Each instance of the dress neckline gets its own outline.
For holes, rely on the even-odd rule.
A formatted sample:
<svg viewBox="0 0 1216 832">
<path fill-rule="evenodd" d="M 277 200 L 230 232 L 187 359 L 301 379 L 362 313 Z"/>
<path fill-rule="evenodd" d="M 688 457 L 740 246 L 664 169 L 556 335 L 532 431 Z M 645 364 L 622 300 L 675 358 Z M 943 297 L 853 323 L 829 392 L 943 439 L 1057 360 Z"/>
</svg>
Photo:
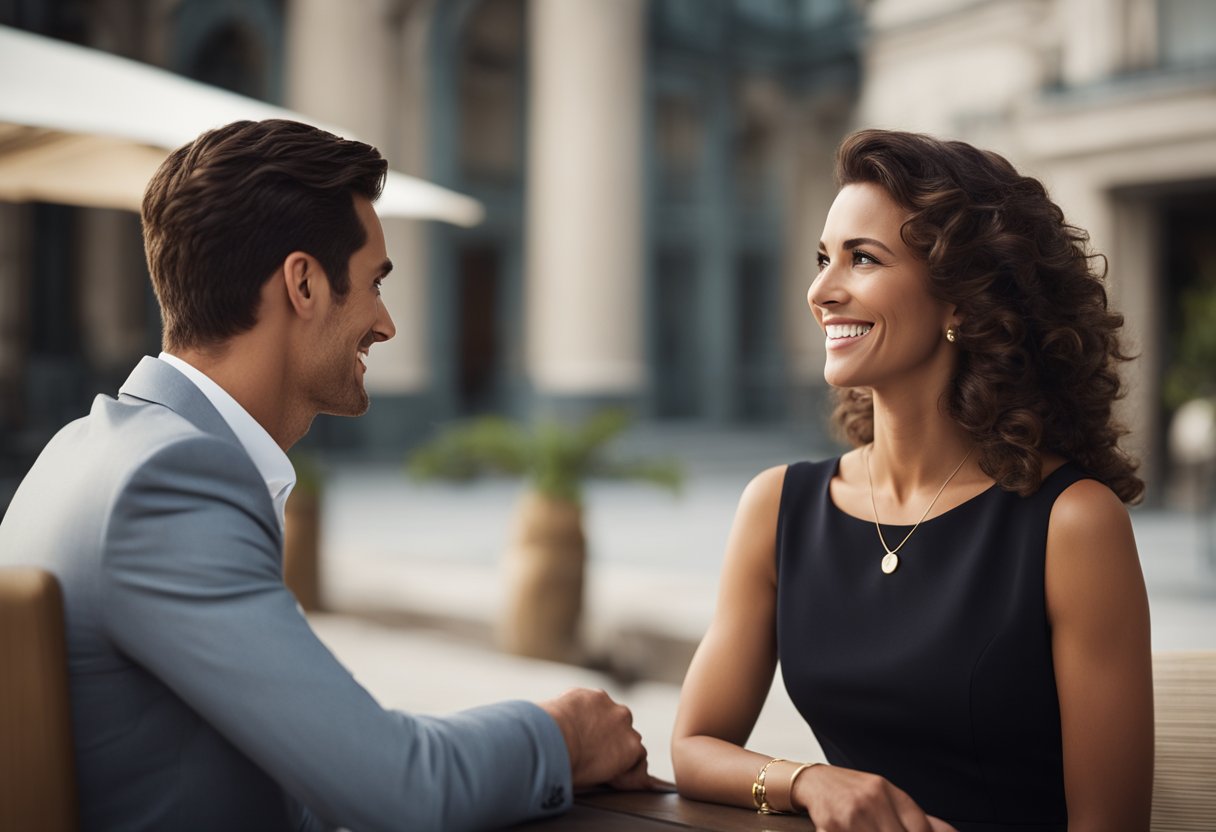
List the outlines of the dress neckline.
<svg viewBox="0 0 1216 832">
<path fill-rule="evenodd" d="M 838 476 L 841 459 L 841 455 L 835 458 L 831 476 L 827 480 L 826 500 L 831 510 L 848 519 L 873 526 L 873 519 L 859 517 L 846 511 L 838 506 L 832 498 L 830 488 L 831 480 Z M 940 513 L 924 520 L 921 525 L 927 525 L 932 523 L 976 502 L 999 489 L 999 484 L 995 482 L 989 487 L 958 504 Z M 1073 466 L 1073 462 L 1067 459 L 1042 479 L 1039 488 L 1041 489 L 1064 470 Z M 911 528 L 913 524 L 894 524 L 885 522 L 881 525 L 893 528 Z"/>
<path fill-rule="evenodd" d="M 839 473 L 841 459 L 839 455 L 835 461 L 831 475 L 827 481 L 826 499 L 830 508 L 840 515 L 849 519 L 872 526 L 875 521 L 870 518 L 863 518 L 846 511 L 837 505 L 831 495 L 831 482 Z M 923 520 L 920 526 L 926 526 L 959 510 L 981 499 L 999 487 L 994 481 L 990 486 L 960 503 L 944 511 Z M 883 522 L 882 526 L 893 528 L 910 528 L 915 524 L 898 524 Z M 1065 467 L 1061 465 L 1056 470 Z M 1054 470 L 1048 477 L 1053 476 Z"/>
</svg>

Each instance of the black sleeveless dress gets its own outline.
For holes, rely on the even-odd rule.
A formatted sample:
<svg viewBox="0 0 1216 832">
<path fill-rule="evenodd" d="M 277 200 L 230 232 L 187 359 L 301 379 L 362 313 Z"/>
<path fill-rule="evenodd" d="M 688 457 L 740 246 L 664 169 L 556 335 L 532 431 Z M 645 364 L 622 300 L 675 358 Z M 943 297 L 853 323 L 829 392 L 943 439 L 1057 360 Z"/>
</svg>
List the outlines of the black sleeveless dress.
<svg viewBox="0 0 1216 832">
<path fill-rule="evenodd" d="M 844 513 L 830 499 L 829 486 L 839 460 L 789 465 L 784 482 L 777 529 L 777 634 L 781 670 L 791 699 L 813 730 L 832 764 L 879 774 L 908 793 L 929 814 L 947 820 L 963 832 L 1064 832 L 1067 826 L 1060 721 L 1044 592 L 1045 549 L 1049 515 L 1059 493 L 1087 475 L 1071 462 L 1053 472 L 1034 495 L 1025 499 L 995 486 L 950 511 L 924 522 L 899 553 L 900 565 L 890 576 L 880 570 L 883 551 L 873 523 Z M 884 525 L 884 536 L 895 547 L 912 527 Z"/>
</svg>

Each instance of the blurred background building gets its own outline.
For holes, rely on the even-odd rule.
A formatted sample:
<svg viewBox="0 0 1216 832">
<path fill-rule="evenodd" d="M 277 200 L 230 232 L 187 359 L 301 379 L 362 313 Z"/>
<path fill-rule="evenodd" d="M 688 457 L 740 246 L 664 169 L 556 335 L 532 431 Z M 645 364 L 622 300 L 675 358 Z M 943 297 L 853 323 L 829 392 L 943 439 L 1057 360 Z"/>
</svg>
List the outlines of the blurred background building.
<svg viewBox="0 0 1216 832">
<path fill-rule="evenodd" d="M 821 424 L 829 396 L 822 380 L 822 339 L 804 304 L 822 223 L 833 194 L 832 153 L 843 134 L 862 125 L 922 130 L 991 147 L 1045 181 L 1073 223 L 1089 229 L 1096 249 L 1109 255 L 1113 301 L 1127 315 L 1130 341 L 1142 358 L 1129 369 L 1126 414 L 1152 486 L 1170 475 L 1164 440 L 1170 412 L 1188 398 L 1216 393 L 1216 8 L 1211 0 L 298 0 L 0 0 L 0 23 L 123 55 L 341 125 L 380 147 L 395 167 L 476 197 L 487 207 L 486 221 L 472 230 L 403 220 L 385 221 L 395 271 L 385 290 L 398 337 L 374 350 L 366 379 L 375 404 L 362 420 L 319 419 L 307 442 L 330 452 L 396 458 L 443 421 L 481 413 L 577 413 L 604 402 L 626 403 L 648 421 L 718 426 Z M 0 506 L 55 429 L 86 411 L 93 394 L 114 392 L 141 355 L 159 350 L 160 325 L 133 213 L 42 204 L 0 204 Z"/>
</svg>

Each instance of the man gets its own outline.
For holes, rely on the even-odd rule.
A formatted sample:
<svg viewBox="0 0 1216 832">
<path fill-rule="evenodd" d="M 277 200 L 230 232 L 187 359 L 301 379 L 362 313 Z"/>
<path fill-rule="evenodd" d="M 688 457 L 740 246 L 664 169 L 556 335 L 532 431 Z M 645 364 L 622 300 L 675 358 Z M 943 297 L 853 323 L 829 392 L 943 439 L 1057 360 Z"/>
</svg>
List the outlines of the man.
<svg viewBox="0 0 1216 832">
<path fill-rule="evenodd" d="M 315 637 L 281 579 L 283 506 L 295 476 L 284 452 L 305 434 L 317 413 L 357 416 L 368 408 L 364 359 L 373 345 L 394 336 L 394 325 L 379 296 L 391 267 L 374 203 L 387 167 L 377 150 L 293 121 L 237 122 L 204 134 L 169 157 L 147 187 L 142 213 L 147 259 L 164 321 L 164 353 L 141 361 L 115 398 L 98 396 L 89 415 L 67 426 L 51 441 L 19 488 L 0 529 L 0 563 L 33 563 L 55 572 L 65 592 L 73 718 L 82 824 L 85 829 L 311 829 L 339 825 L 361 830 L 484 828 L 563 811 L 576 788 L 609 781 L 625 788 L 647 785 L 645 753 L 627 710 L 601 692 L 572 691 L 545 703 L 508 702 L 441 718 L 418 717 L 381 709 Z"/>
</svg>

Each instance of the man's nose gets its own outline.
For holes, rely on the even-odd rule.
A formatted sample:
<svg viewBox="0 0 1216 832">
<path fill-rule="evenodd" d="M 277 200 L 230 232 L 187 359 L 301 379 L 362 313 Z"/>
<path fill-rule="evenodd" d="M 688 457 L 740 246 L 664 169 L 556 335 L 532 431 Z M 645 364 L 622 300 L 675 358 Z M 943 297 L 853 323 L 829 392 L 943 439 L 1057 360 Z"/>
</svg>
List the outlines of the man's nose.
<svg viewBox="0 0 1216 832">
<path fill-rule="evenodd" d="M 373 328 L 373 333 L 377 341 L 387 341 L 394 337 L 396 332 L 396 328 L 391 316 L 385 307 L 381 305 L 381 314 Z"/>
</svg>

